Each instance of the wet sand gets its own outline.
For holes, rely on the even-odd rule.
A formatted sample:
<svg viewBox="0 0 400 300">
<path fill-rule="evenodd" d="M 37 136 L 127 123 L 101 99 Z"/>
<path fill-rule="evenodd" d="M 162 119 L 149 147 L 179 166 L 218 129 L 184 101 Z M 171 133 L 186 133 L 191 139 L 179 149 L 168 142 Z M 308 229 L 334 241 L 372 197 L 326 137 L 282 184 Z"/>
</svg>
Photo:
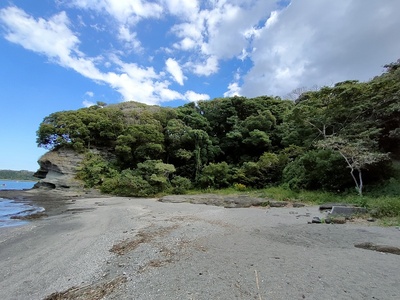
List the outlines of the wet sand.
<svg viewBox="0 0 400 300">
<path fill-rule="evenodd" d="M 400 256 L 392 254 L 358 248 L 353 245 L 367 242 L 400 247 L 400 231 L 396 228 L 384 228 L 360 223 L 334 224 L 307 224 L 313 216 L 321 216 L 318 207 L 286 208 L 228 208 L 186 203 L 162 203 L 154 199 L 140 199 L 116 197 L 81 198 L 72 194 L 62 200 L 49 197 L 47 204 L 49 216 L 20 227 L 0 229 L 0 299 L 259 299 L 400 299 Z"/>
</svg>

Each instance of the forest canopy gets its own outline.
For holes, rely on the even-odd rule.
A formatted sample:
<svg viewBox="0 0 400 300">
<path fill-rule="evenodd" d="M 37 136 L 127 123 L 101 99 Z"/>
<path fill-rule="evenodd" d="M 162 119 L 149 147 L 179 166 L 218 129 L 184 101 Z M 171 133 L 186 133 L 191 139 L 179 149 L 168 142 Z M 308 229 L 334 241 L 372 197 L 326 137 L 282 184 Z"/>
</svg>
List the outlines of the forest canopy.
<svg viewBox="0 0 400 300">
<path fill-rule="evenodd" d="M 319 189 L 335 191 L 356 187 L 358 194 L 362 194 L 364 186 L 387 180 L 391 176 L 392 162 L 400 157 L 400 61 L 385 66 L 385 72 L 365 83 L 352 80 L 341 82 L 312 91 L 304 91 L 293 101 L 271 96 L 217 98 L 212 100 L 186 104 L 177 108 L 150 106 L 134 102 L 127 102 L 108 106 L 103 103 L 87 108 L 53 113 L 44 119 L 37 132 L 37 144 L 49 150 L 69 147 L 86 154 L 78 175 L 90 187 L 98 187 L 104 192 L 130 196 L 145 196 L 165 192 L 182 193 L 191 187 L 206 188 L 221 188 L 231 186 L 258 188 L 282 184 L 294 189 Z"/>
</svg>

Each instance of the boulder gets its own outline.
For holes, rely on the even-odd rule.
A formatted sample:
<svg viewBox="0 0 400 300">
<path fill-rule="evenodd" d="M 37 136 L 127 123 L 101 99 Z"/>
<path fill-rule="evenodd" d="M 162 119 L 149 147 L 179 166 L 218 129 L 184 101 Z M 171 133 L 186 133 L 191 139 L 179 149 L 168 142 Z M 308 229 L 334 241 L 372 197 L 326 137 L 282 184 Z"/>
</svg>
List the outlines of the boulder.
<svg viewBox="0 0 400 300">
<path fill-rule="evenodd" d="M 328 214 L 331 216 L 336 216 L 351 217 L 355 215 L 363 214 L 367 213 L 367 209 L 362 207 L 357 207 L 339 206 L 333 206 L 331 212 Z"/>
</svg>

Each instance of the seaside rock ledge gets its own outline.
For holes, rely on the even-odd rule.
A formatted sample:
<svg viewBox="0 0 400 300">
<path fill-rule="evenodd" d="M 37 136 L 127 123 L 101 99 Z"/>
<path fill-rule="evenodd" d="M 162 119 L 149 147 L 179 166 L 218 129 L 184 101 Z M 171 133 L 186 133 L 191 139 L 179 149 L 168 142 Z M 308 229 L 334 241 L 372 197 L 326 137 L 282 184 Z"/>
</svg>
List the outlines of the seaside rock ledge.
<svg viewBox="0 0 400 300">
<path fill-rule="evenodd" d="M 36 177 L 40 179 L 36 185 L 35 183 L 35 188 L 70 190 L 83 190 L 84 187 L 82 182 L 76 179 L 77 168 L 85 156 L 71 149 L 62 148 L 57 150 L 50 151 L 44 154 L 38 161 L 40 168 L 34 175 Z"/>
</svg>

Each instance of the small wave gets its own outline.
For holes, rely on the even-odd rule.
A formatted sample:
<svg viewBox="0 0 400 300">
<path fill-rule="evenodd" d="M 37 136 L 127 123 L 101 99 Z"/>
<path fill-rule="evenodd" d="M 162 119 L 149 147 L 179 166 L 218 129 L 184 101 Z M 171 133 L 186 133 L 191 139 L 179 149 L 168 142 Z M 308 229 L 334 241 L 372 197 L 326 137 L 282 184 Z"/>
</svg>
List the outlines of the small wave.
<svg viewBox="0 0 400 300">
<path fill-rule="evenodd" d="M 45 209 L 42 207 L 35 206 L 29 203 L 24 203 L 7 199 L 0 198 L 0 227 L 4 227 L 15 226 L 25 224 L 27 220 L 35 219 L 44 216 Z"/>
</svg>

